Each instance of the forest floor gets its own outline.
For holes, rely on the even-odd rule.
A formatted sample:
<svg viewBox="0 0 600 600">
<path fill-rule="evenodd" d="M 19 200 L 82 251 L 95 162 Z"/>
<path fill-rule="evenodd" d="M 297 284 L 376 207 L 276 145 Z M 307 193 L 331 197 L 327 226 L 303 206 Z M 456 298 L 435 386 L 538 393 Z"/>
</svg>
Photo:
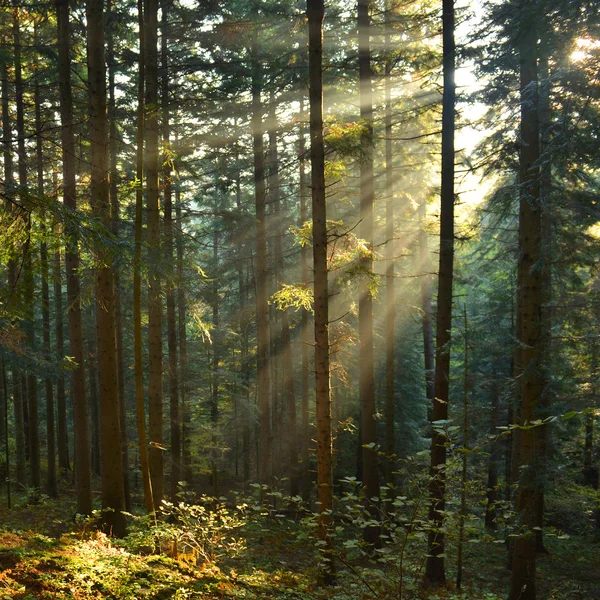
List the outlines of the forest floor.
<svg viewBox="0 0 600 600">
<path fill-rule="evenodd" d="M 242 542 L 234 554 L 211 560 L 204 560 L 192 553 L 173 553 L 172 548 L 150 551 L 128 538 L 123 541 L 112 540 L 84 523 L 74 523 L 74 504 L 69 500 L 43 500 L 37 504 L 27 504 L 24 498 L 17 498 L 13 509 L 9 511 L 0 503 L 0 599 L 20 599 L 24 600 L 113 598 L 118 599 L 201 599 L 210 600 L 230 598 L 292 600 L 304 599 L 319 600 L 374 600 L 391 598 L 437 600 L 459 598 L 470 600 L 494 600 L 507 597 L 509 573 L 506 568 L 506 551 L 503 544 L 471 543 L 466 548 L 463 592 L 448 590 L 434 592 L 421 590 L 418 584 L 422 566 L 410 559 L 418 554 L 409 548 L 400 579 L 398 565 L 375 563 L 361 559 L 340 564 L 338 585 L 327 588 L 319 585 L 314 545 L 309 539 L 297 539 L 302 527 L 288 518 L 252 520 L 236 531 Z M 541 556 L 538 564 L 539 598 L 547 600 L 600 600 L 600 546 L 583 537 L 564 539 L 548 536 L 546 543 L 549 553 Z"/>
</svg>

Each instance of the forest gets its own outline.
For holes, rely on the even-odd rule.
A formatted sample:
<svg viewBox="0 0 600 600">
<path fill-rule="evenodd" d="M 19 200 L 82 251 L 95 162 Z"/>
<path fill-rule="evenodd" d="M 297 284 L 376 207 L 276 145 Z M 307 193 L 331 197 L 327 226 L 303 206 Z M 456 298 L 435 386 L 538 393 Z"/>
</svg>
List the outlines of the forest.
<svg viewBox="0 0 600 600">
<path fill-rule="evenodd" d="M 349 600 L 600 600 L 599 391 L 600 373 L 600 3 L 591 0 L 0 0 L 0 597 L 30 600 L 55 598 Z"/>
</svg>

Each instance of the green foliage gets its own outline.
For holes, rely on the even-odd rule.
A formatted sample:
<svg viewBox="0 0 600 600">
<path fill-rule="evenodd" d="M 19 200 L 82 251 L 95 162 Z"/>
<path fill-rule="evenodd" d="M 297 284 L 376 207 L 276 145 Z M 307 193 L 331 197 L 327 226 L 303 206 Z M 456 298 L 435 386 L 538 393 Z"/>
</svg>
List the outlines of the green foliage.
<svg viewBox="0 0 600 600">
<path fill-rule="evenodd" d="M 176 559 L 180 555 L 188 556 L 199 562 L 213 562 L 226 555 L 238 552 L 243 548 L 243 543 L 234 534 L 246 523 L 242 518 L 243 506 L 238 506 L 235 511 L 231 511 L 219 500 L 203 496 L 193 503 L 178 501 L 174 503 L 163 501 L 157 520 L 150 516 L 135 519 L 132 533 L 125 540 L 127 547 L 139 551 L 145 547 L 151 547 L 155 553 L 167 549 Z"/>
<path fill-rule="evenodd" d="M 313 291 L 310 286 L 301 284 L 291 285 L 293 284 L 283 284 L 279 290 L 273 294 L 270 300 L 270 304 L 275 304 L 279 310 L 285 310 L 292 307 L 296 310 L 304 310 L 312 312 L 312 306 L 314 299 Z"/>
</svg>

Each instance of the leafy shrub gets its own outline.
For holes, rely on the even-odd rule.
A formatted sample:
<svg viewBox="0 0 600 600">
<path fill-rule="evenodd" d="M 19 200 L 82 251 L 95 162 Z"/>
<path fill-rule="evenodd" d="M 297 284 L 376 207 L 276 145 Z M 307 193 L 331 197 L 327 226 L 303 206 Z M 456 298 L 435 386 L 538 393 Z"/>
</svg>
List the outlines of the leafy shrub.
<svg viewBox="0 0 600 600">
<path fill-rule="evenodd" d="M 127 546 L 137 552 L 148 552 L 166 554 L 176 559 L 195 562 L 213 562 L 223 555 L 235 553 L 243 547 L 242 541 L 235 536 L 235 531 L 245 524 L 242 505 L 231 510 L 218 499 L 202 496 L 193 503 L 185 502 L 163 502 L 156 519 L 152 515 L 135 518 L 131 531 L 125 541 Z"/>
</svg>

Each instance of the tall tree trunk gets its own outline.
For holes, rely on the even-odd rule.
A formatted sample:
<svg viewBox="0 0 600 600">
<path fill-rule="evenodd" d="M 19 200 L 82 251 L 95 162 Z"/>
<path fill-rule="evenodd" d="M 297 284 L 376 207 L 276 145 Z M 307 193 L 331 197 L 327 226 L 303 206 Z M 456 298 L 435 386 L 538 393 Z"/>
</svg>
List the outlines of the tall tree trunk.
<svg viewBox="0 0 600 600">
<path fill-rule="evenodd" d="M 91 514 L 92 504 L 90 441 L 87 398 L 86 391 L 80 290 L 78 234 L 76 226 L 69 223 L 65 231 L 67 243 L 66 252 L 67 292 L 69 324 L 70 352 L 76 365 L 72 372 L 72 386 L 75 433 L 77 488 L 77 512 L 81 514 Z M 71 65 L 70 52 L 69 0 L 56 0 L 58 39 L 58 58 L 63 169 L 63 202 L 70 211 L 77 211 L 76 184 L 76 162 L 72 92 L 70 76 Z"/>
<path fill-rule="evenodd" d="M 459 514 L 459 528 L 458 541 L 456 586 L 457 590 L 461 589 L 463 574 L 463 564 L 466 510 L 467 474 L 468 462 L 468 441 L 469 419 L 468 409 L 469 389 L 469 338 L 467 308 L 466 303 L 464 306 L 464 366 L 463 389 L 463 448 L 461 478 L 461 498 Z"/>
<path fill-rule="evenodd" d="M 327 223 L 325 173 L 325 158 L 323 138 L 323 101 L 322 68 L 324 4 L 322 0 L 307 0 L 307 11 L 309 30 L 309 88 L 310 110 L 311 164 L 314 286 L 315 377 L 317 440 L 318 521 L 320 538 L 324 545 L 324 559 L 323 579 L 326 584 L 333 583 L 335 576 L 332 542 L 329 533 L 333 503 L 332 440 L 330 373 L 329 356 L 329 304 L 327 250 Z"/>
<path fill-rule="evenodd" d="M 5 61 L 1 66 L 2 79 L 1 83 L 2 103 L 2 137 L 6 203 L 7 210 L 16 215 L 16 208 L 13 204 L 14 196 L 14 187 L 11 127 L 9 107 L 8 76 L 8 67 Z M 24 489 L 27 485 L 26 476 L 26 461 L 23 410 L 23 401 L 19 382 L 20 374 L 13 366 L 11 375 L 12 379 L 13 401 L 15 432 L 15 443 L 16 480 L 18 485 Z M 8 262 L 8 284 L 13 302 L 18 302 L 17 283 L 17 268 L 14 258 Z"/>
<path fill-rule="evenodd" d="M 106 530 L 119 537 L 124 536 L 126 526 L 124 513 L 125 505 L 121 436 L 121 423 L 119 401 L 114 290 L 114 280 L 112 266 L 112 257 L 103 241 L 99 240 L 96 244 L 95 251 L 100 263 L 96 275 L 96 317 L 98 352 L 100 419 L 102 474 L 102 495 L 103 521 Z M 89 108 L 91 153 L 91 176 L 90 203 L 95 216 L 108 231 L 113 227 L 109 193 L 108 121 L 107 114 L 104 19 L 104 0 L 88 0 L 86 5 Z"/>
<path fill-rule="evenodd" d="M 24 88 L 22 76 L 22 53 L 21 36 L 19 20 L 19 8 L 14 8 L 13 13 L 13 31 L 15 78 L 15 95 L 17 114 L 17 140 L 18 158 L 19 192 L 22 205 L 27 205 L 27 161 L 25 145 L 24 104 Z M 28 373 L 27 378 L 26 397 L 28 433 L 28 439 L 30 470 L 30 485 L 36 492 L 40 490 L 41 477 L 37 377 L 32 373 Z M 35 334 L 34 279 L 33 266 L 33 248 L 31 242 L 31 212 L 28 213 L 25 224 L 27 236 L 24 248 L 23 271 L 24 275 L 23 288 L 23 301 L 26 312 L 25 332 L 27 341 L 31 350 L 35 350 L 36 343 Z"/>
<path fill-rule="evenodd" d="M 245 489 L 250 479 L 250 428 L 251 424 L 250 385 L 251 367 L 249 359 L 248 309 L 247 305 L 248 299 L 247 271 L 244 267 L 246 263 L 245 255 L 244 232 L 239 232 L 238 237 L 238 250 L 239 254 L 238 269 L 239 317 L 239 323 L 241 343 L 241 356 L 240 360 L 242 392 L 239 397 L 244 399 L 242 425 L 243 484 Z M 236 207 L 239 213 L 242 214 L 241 178 L 238 176 L 236 183 Z M 236 151 L 236 164 L 239 157 Z"/>
<path fill-rule="evenodd" d="M 429 420 L 431 420 L 431 413 L 433 406 L 435 390 L 434 385 L 435 355 L 431 298 L 431 277 L 428 272 L 430 263 L 428 244 L 428 237 L 426 229 L 426 215 L 427 207 L 426 200 L 422 199 L 418 207 L 419 223 L 419 238 L 418 269 L 421 275 L 421 323 L 423 339 L 423 347 L 425 378 L 425 388 Z"/>
<path fill-rule="evenodd" d="M 435 394 L 431 414 L 432 424 L 448 419 L 450 363 L 450 350 L 452 315 L 454 236 L 454 163 L 455 159 L 454 142 L 456 90 L 455 77 L 455 51 L 454 28 L 455 23 L 454 0 L 443 0 L 443 74 L 444 80 L 442 118 L 442 152 L 440 244 L 436 338 L 436 354 L 434 388 Z M 434 426 L 432 431 L 431 450 L 431 474 L 430 493 L 431 501 L 429 515 L 435 529 L 429 533 L 425 580 L 426 585 L 433 587 L 445 586 L 446 582 L 444 565 L 445 541 L 443 530 L 445 503 L 445 475 L 446 455 L 445 436 Z"/>
<path fill-rule="evenodd" d="M 540 372 L 542 379 L 542 393 L 537 418 L 545 419 L 550 416 L 552 401 L 552 367 L 551 363 L 553 354 L 552 343 L 552 246 L 551 181 L 552 175 L 550 155 L 549 157 L 551 139 L 550 134 L 552 123 L 550 93 L 550 78 L 548 58 L 545 51 L 541 51 L 539 62 L 539 76 L 541 81 L 539 102 L 540 152 L 543 158 L 540 173 L 541 245 L 540 249 L 542 262 L 541 287 L 542 301 L 540 330 L 540 355 L 541 359 Z M 536 548 L 538 553 L 547 553 L 544 543 L 544 505 L 547 465 L 547 453 L 550 423 L 540 429 L 538 442 L 537 505 Z"/>
<path fill-rule="evenodd" d="M 255 31 L 252 48 L 252 108 L 251 123 L 253 142 L 254 176 L 256 216 L 256 292 L 257 338 L 258 345 L 257 356 L 259 427 L 259 452 L 260 462 L 258 466 L 259 482 L 266 485 L 270 485 L 272 465 L 271 461 L 272 445 L 270 381 L 269 366 L 269 318 L 266 228 L 266 202 L 263 127 L 263 110 L 261 98 L 262 82 L 262 69 L 258 52 L 258 35 Z M 258 9 L 256 15 L 258 19 Z"/>
<path fill-rule="evenodd" d="M 187 345 L 186 322 L 186 300 L 184 280 L 184 244 L 183 237 L 180 233 L 177 238 L 176 245 L 177 275 L 177 312 L 179 352 L 179 372 L 181 408 L 181 444 L 182 472 L 184 480 L 188 483 L 192 483 L 191 451 L 188 426 L 190 415 L 186 392 L 187 388 Z M 180 188 L 177 184 L 175 208 L 178 227 L 181 231 L 183 226 L 182 215 L 182 202 Z"/>
<path fill-rule="evenodd" d="M 90 422 L 91 442 L 91 466 L 93 475 L 100 477 L 102 473 L 100 439 L 100 413 L 98 389 L 98 352 L 95 328 L 87 333 L 87 340 L 86 348 L 88 353 L 86 362 L 88 381 Z M 88 323 L 95 323 L 96 317 L 96 310 L 94 306 L 90 306 L 87 311 Z"/>
<path fill-rule="evenodd" d="M 56 237 L 56 250 L 54 254 L 53 274 L 54 284 L 55 322 L 56 356 L 57 361 L 61 362 L 64 358 L 64 336 L 62 280 L 61 249 L 60 235 L 58 235 L 58 227 L 55 227 Z M 56 400 L 57 408 L 57 434 L 58 466 L 61 474 L 66 473 L 70 469 L 69 461 L 66 404 L 65 381 L 64 375 L 61 369 L 58 376 Z"/>
<path fill-rule="evenodd" d="M 154 513 L 154 503 L 148 453 L 148 444 L 146 432 L 143 375 L 141 293 L 141 261 L 143 218 L 143 195 L 142 182 L 144 171 L 144 159 L 145 105 L 144 101 L 145 79 L 145 23 L 143 7 L 143 0 L 138 0 L 139 52 L 137 125 L 136 148 L 136 194 L 133 293 L 134 333 L 134 355 L 136 416 L 141 472 L 144 491 L 145 506 L 148 513 Z"/>
<path fill-rule="evenodd" d="M 217 463 L 217 431 L 219 423 L 219 392 L 220 378 L 218 373 L 220 364 L 221 342 L 219 315 L 219 295 L 218 276 L 215 276 L 213 286 L 213 319 L 214 335 L 212 348 L 213 350 L 211 370 L 212 390 L 210 410 L 211 414 L 212 440 L 211 438 L 211 481 L 213 489 L 213 494 L 215 498 L 219 498 L 219 483 Z M 213 262 L 215 273 L 219 273 L 219 260 L 218 256 L 219 246 L 219 233 L 216 229 L 213 233 Z"/>
<path fill-rule="evenodd" d="M 520 4 L 520 31 L 518 45 L 520 65 L 521 115 L 520 138 L 520 190 L 518 288 L 520 317 L 520 352 L 521 362 L 520 383 L 521 395 L 519 425 L 533 422 L 537 417 L 543 391 L 543 380 L 540 372 L 541 344 L 542 290 L 540 270 L 535 268 L 540 261 L 542 220 L 541 216 L 539 168 L 540 147 L 538 102 L 537 39 L 535 6 L 523 0 Z M 537 525 L 539 431 L 534 428 L 520 430 L 517 462 L 519 477 L 516 506 L 518 525 L 512 560 L 512 573 L 510 591 L 511 600 L 534 600 L 536 596 L 536 538 L 532 531 Z"/>
<path fill-rule="evenodd" d="M 9 511 L 12 507 L 10 468 L 10 443 L 8 431 L 9 427 L 8 389 L 5 361 L 3 357 L 0 362 L 0 371 L 3 400 L 3 409 L 4 409 L 2 417 L 4 424 L 5 446 L 6 474 L 7 473 L 6 483 L 7 487 L 7 508 Z"/>
<path fill-rule="evenodd" d="M 394 205 L 395 201 L 394 190 L 393 160 L 392 143 L 392 102 L 391 98 L 392 86 L 391 78 L 392 60 L 388 55 L 385 61 L 385 171 L 386 201 L 386 315 L 385 325 L 386 331 L 386 373 L 385 396 L 386 447 L 386 484 L 391 485 L 393 490 L 395 481 L 394 470 L 395 462 L 394 458 L 396 442 L 395 437 L 395 343 L 396 329 L 395 324 L 396 310 L 394 264 L 396 251 L 394 219 Z M 385 47 L 387 53 L 391 51 L 391 38 L 390 5 L 386 0 Z"/>
<path fill-rule="evenodd" d="M 301 415 L 301 462 L 302 468 L 301 477 L 303 498 L 309 500 L 311 483 L 309 467 L 309 444 L 310 440 L 309 433 L 309 347 L 312 343 L 309 325 L 309 311 L 303 308 L 301 316 Z M 304 94 L 300 100 L 300 117 L 301 123 L 299 137 L 299 165 L 300 227 L 304 226 L 308 219 L 307 192 L 305 167 L 306 159 L 304 120 L 306 116 L 304 109 Z M 301 246 L 301 278 L 304 286 L 309 286 L 309 249 L 306 244 Z"/>
<path fill-rule="evenodd" d="M 487 496 L 487 502 L 485 514 L 485 528 L 492 531 L 497 529 L 496 518 L 496 505 L 498 498 L 498 441 L 493 439 L 498 433 L 497 429 L 499 422 L 500 398 L 501 394 L 500 389 L 500 385 L 496 368 L 496 359 L 495 355 L 492 359 L 493 367 L 491 385 L 491 409 L 490 418 L 489 435 L 492 439 L 491 443 L 490 455 L 488 461 Z"/>
<path fill-rule="evenodd" d="M 150 440 L 149 461 L 155 510 L 159 507 L 164 495 L 163 422 L 162 361 L 163 357 L 162 340 L 162 306 L 161 285 L 159 265 L 161 260 L 158 167 L 158 96 L 157 24 L 158 0 L 147 0 L 145 6 L 145 80 L 146 86 L 145 105 L 146 171 L 147 193 L 147 232 L 149 276 L 148 298 L 149 310 L 148 320 L 149 366 L 148 391 L 149 405 L 149 434 Z"/>
<path fill-rule="evenodd" d="M 46 486 L 47 494 L 51 497 L 58 497 L 57 483 L 54 403 L 54 392 L 53 383 L 51 377 L 46 377 L 45 382 L 47 450 L 47 473 Z M 45 238 L 40 247 L 42 286 L 42 315 L 44 352 L 47 360 L 51 361 L 50 316 L 48 248 Z M 41 102 L 39 81 L 36 77 L 34 88 L 35 118 L 35 127 L 37 132 L 36 143 L 37 191 L 41 197 L 44 193 L 44 173 L 42 135 Z M 42 234 L 44 239 L 48 231 L 42 215 Z M 37 26 L 34 26 L 34 45 L 38 45 L 37 32 Z"/>
<path fill-rule="evenodd" d="M 172 190 L 170 131 L 169 66 L 167 8 L 165 4 L 162 10 L 161 33 L 161 52 L 162 74 L 161 84 L 162 132 L 164 153 L 163 164 L 164 214 L 165 254 L 168 276 L 166 283 L 167 333 L 169 376 L 169 406 L 170 428 L 171 473 L 171 499 L 175 500 L 181 475 L 181 429 L 179 411 L 179 391 L 178 370 L 175 283 L 173 264 L 173 223 Z"/>
<path fill-rule="evenodd" d="M 117 146 L 118 138 L 115 92 L 115 76 L 116 70 L 114 40 L 114 24 L 117 19 L 112 0 L 107 0 L 106 10 L 108 18 L 107 55 L 109 97 L 108 102 L 110 173 L 109 193 L 112 225 L 112 233 L 118 243 L 120 233 L 120 206 L 118 192 Z M 115 264 L 113 268 L 114 276 L 114 291 L 118 394 L 121 437 L 121 444 L 123 479 L 126 512 L 131 512 L 131 495 L 129 481 L 129 446 L 127 436 L 127 415 L 125 381 L 125 362 L 123 340 L 120 269 L 119 265 Z"/>
<path fill-rule="evenodd" d="M 360 342 L 359 357 L 360 366 L 359 375 L 359 389 L 361 416 L 362 478 L 364 487 L 365 502 L 373 520 L 377 520 L 379 513 L 376 499 L 380 495 L 377 453 L 376 408 L 374 373 L 373 324 L 373 296 L 371 290 L 371 274 L 373 270 L 373 240 L 374 196 L 373 159 L 373 105 L 372 98 L 370 36 L 370 0 L 358 0 L 360 107 L 360 114 L 364 129 L 361 144 L 365 154 L 360 164 L 360 236 L 367 245 L 365 254 L 362 258 L 363 277 L 359 290 L 359 338 Z M 364 532 L 365 542 L 375 546 L 379 544 L 379 527 L 367 526 Z"/>
</svg>

